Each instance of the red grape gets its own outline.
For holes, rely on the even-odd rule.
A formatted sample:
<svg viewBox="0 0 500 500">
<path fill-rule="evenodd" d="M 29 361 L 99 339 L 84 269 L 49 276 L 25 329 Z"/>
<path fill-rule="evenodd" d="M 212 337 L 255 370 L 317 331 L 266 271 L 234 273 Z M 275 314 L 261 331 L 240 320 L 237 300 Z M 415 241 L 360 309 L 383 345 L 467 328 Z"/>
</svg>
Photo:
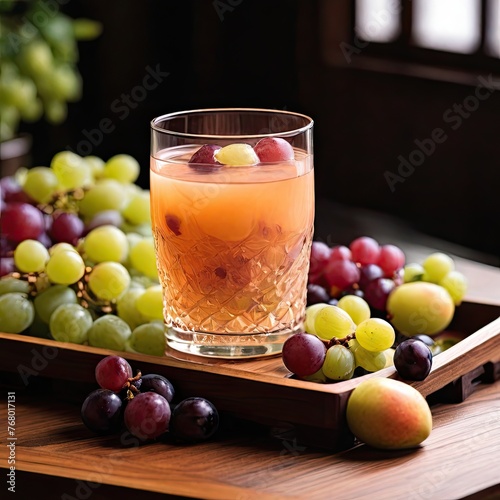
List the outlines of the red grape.
<svg viewBox="0 0 500 500">
<path fill-rule="evenodd" d="M 364 236 L 355 239 L 351 242 L 350 247 L 351 252 L 353 261 L 362 265 L 368 264 L 377 263 L 379 257 L 380 249 L 378 242 L 374 239 L 370 237 Z"/>
<path fill-rule="evenodd" d="M 297 333 L 288 338 L 283 344 L 282 353 L 283 362 L 287 369 L 293 373 L 301 377 L 311 375 L 317 372 L 322 367 L 326 354 L 326 346 L 317 336 L 306 333 Z"/>
<path fill-rule="evenodd" d="M 171 416 L 169 427 L 170 434 L 177 440 L 188 442 L 195 442 L 205 440 L 211 437 L 217 431 L 219 423 L 219 415 L 214 405 L 209 401 L 200 397 L 190 397 L 180 402 L 174 409 Z"/>
<path fill-rule="evenodd" d="M 81 417 L 84 424 L 92 431 L 100 433 L 109 433 L 118 430 L 122 421 L 122 400 L 113 392 L 106 389 L 97 389 L 88 395 L 83 404 L 81 410 Z"/>
<path fill-rule="evenodd" d="M 282 161 L 290 161 L 294 159 L 294 150 L 290 143 L 284 139 L 276 137 L 267 137 L 262 139 L 254 146 L 254 150 L 258 157 L 261 163 L 277 162 Z"/>
<path fill-rule="evenodd" d="M 132 376 L 132 369 L 129 363 L 124 358 L 115 355 L 111 355 L 104 358 L 98 363 L 95 369 L 95 376 L 98 383 L 102 388 L 111 390 L 118 393 Z"/>
<path fill-rule="evenodd" d="M 211 144 L 207 144 L 199 148 L 192 156 L 189 161 L 190 166 L 208 165 L 217 166 L 221 166 L 222 164 L 216 160 L 215 155 L 221 148 L 220 146 Z"/>
<path fill-rule="evenodd" d="M 405 379 L 419 381 L 424 380 L 430 372 L 432 365 L 432 352 L 426 344 L 421 340 L 412 338 L 402 341 L 396 348 L 394 355 L 394 365 L 400 376 Z"/>
<path fill-rule="evenodd" d="M 347 247 L 343 245 L 337 245 L 332 248 L 331 253 L 330 260 L 352 260 L 352 257 L 351 250 Z"/>
<path fill-rule="evenodd" d="M 42 213 L 38 208 L 26 203 L 13 202 L 6 205 L 1 215 L 0 223 L 1 225 L 3 236 L 15 242 L 20 242 L 27 239 L 37 239 L 44 230 L 44 218 Z"/>
<path fill-rule="evenodd" d="M 394 245 L 389 244 L 387 245 L 383 245 L 380 249 L 380 254 L 377 263 L 383 270 L 387 277 L 391 277 L 395 272 L 403 267 L 405 263 L 405 256 L 402 250 L 398 247 Z"/>
<path fill-rule="evenodd" d="M 68 212 L 63 212 L 55 216 L 53 220 L 50 235 L 55 242 L 64 242 L 76 245 L 78 240 L 82 236 L 84 229 L 84 222 L 76 214 Z"/>
<path fill-rule="evenodd" d="M 329 259 L 331 254 L 331 250 L 329 246 L 323 242 L 319 241 L 313 241 L 311 247 L 310 260 L 309 273 L 314 276 L 323 272 L 325 266 Z"/>
<path fill-rule="evenodd" d="M 341 291 L 346 289 L 359 281 L 360 273 L 359 269 L 354 262 L 347 260 L 336 260 L 332 261 L 330 260 L 326 266 L 324 272 L 327 282 L 331 287 L 335 287 Z"/>
<path fill-rule="evenodd" d="M 153 439 L 159 437 L 168 430 L 171 413 L 169 404 L 164 397 L 154 392 L 141 392 L 128 402 L 124 415 L 125 424 L 130 433 L 141 440 Z"/>
<path fill-rule="evenodd" d="M 16 202 L 23 203 L 31 203 L 32 201 L 30 197 L 22 190 L 22 188 L 14 177 L 8 176 L 0 179 L 0 195 L 3 200 L 7 203 L 12 203 Z"/>
</svg>

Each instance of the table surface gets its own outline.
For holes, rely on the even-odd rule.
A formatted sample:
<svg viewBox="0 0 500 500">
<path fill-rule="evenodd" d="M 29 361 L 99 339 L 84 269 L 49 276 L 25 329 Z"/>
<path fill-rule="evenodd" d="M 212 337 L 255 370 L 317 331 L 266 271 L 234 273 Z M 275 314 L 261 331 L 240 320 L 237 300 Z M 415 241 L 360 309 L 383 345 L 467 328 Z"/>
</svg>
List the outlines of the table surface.
<svg viewBox="0 0 500 500">
<path fill-rule="evenodd" d="M 102 499 L 114 497 L 147 499 L 188 497 L 214 499 L 328 498 L 349 499 L 421 499 L 500 498 L 500 382 L 479 385 L 464 402 L 457 404 L 441 404 L 433 406 L 433 431 L 418 449 L 402 451 L 378 451 L 362 444 L 347 451 L 335 453 L 304 446 L 272 436 L 268 427 L 233 419 L 225 421 L 220 433 L 210 442 L 188 446 L 162 442 L 139 445 L 128 435 L 105 437 L 93 435 L 81 423 L 79 412 L 81 397 L 76 388 L 67 388 L 64 381 L 41 381 L 40 386 L 30 390 L 13 386 L 8 374 L 3 372 L 0 383 L 4 389 L 0 410 L 1 434 L 0 468 L 7 468 L 6 428 L 7 424 L 6 390 L 16 391 L 16 491 L 20 498 L 83 498 Z M 500 269 L 456 258 L 457 268 L 465 273 L 469 280 L 468 298 L 473 301 L 500 304 Z M 404 249 L 412 260 L 420 260 L 429 251 L 413 245 Z M 5 481 L 0 488 L 8 488 Z"/>
</svg>

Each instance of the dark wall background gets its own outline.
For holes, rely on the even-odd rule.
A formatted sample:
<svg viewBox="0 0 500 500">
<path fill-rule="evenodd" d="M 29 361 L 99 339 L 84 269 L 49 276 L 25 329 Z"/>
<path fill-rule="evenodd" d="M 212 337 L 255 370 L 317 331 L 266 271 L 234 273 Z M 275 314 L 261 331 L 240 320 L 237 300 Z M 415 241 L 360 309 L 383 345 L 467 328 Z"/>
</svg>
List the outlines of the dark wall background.
<svg viewBox="0 0 500 500">
<path fill-rule="evenodd" d="M 324 56 L 325 21 L 321 1 L 283 0 L 160 1 L 154 0 L 132 1 L 71 0 L 62 10 L 73 16 L 94 18 L 103 23 L 104 31 L 98 40 L 80 43 L 80 69 L 84 79 L 84 94 L 81 101 L 70 106 L 68 121 L 56 128 L 41 122 L 26 129 L 34 133 L 34 157 L 37 164 L 47 163 L 55 152 L 68 147 L 84 154 L 95 154 L 105 159 L 117 153 L 129 153 L 139 160 L 143 168 L 139 182 L 148 186 L 149 122 L 153 117 L 172 111 L 198 107 L 241 106 L 278 108 L 303 112 L 315 118 L 315 140 L 317 195 L 353 208 L 361 207 L 393 214 L 420 231 L 498 257 L 500 253 L 499 223 L 500 211 L 497 195 L 500 189 L 500 90 L 496 91 L 453 131 L 451 116 L 444 113 L 474 93 L 475 81 L 460 84 L 431 78 L 361 69 L 355 65 L 331 65 Z M 388 171 L 397 173 L 399 154 L 408 159 L 417 146 L 415 141 L 429 138 L 435 128 L 442 128 L 447 136 L 403 182 L 396 183 L 392 192 L 384 175 Z M 149 67 L 167 73 L 153 90 L 140 91 Z M 103 131 L 100 125 L 105 118 L 110 120 L 113 131 Z M 141 97 L 126 104 L 124 95 Z"/>
</svg>

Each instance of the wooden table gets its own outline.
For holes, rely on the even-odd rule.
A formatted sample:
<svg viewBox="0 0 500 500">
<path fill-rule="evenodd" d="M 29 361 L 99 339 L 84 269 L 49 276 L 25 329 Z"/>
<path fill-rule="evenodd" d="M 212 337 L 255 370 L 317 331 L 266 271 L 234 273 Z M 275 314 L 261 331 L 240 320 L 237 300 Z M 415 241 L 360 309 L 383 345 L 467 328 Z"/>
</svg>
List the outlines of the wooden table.
<svg viewBox="0 0 500 500">
<path fill-rule="evenodd" d="M 337 453 L 302 446 L 296 442 L 278 439 L 269 427 L 234 419 L 224 419 L 221 431 L 211 442 L 190 446 L 181 446 L 160 442 L 139 446 L 129 435 L 102 437 L 94 435 L 81 424 L 79 409 L 88 387 L 71 385 L 61 380 L 42 380 L 31 389 L 15 386 L 11 374 L 0 373 L 2 383 L 0 467 L 8 468 L 6 391 L 15 391 L 16 442 L 15 453 L 17 499 L 80 499 L 135 498 L 146 499 L 186 497 L 216 499 L 334 498 L 339 499 L 419 499 L 500 498 L 500 382 L 480 385 L 464 402 L 457 404 L 440 404 L 432 407 L 434 427 L 430 437 L 417 449 L 409 451 L 378 451 L 363 445 Z M 469 299 L 499 304 L 500 269 L 457 258 L 457 267 L 466 273 L 470 280 Z M 404 249 L 412 258 L 427 254 L 416 246 Z M 0 498 L 6 498 L 8 484 L 3 480 Z"/>
</svg>

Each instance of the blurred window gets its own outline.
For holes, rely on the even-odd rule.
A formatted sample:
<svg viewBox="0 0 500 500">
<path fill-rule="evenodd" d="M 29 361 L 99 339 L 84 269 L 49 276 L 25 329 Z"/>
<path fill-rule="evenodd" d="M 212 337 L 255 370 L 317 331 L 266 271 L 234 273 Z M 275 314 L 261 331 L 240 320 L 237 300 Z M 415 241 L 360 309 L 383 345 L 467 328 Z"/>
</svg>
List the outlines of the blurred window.
<svg viewBox="0 0 500 500">
<path fill-rule="evenodd" d="M 500 0 L 489 0 L 486 20 L 487 18 L 486 29 L 486 50 L 487 54 L 500 58 Z"/>
<path fill-rule="evenodd" d="M 361 39 L 379 42 L 390 42 L 395 40 L 400 33 L 400 12 L 401 8 L 398 2 L 394 2 L 394 0 L 356 0 L 356 7 L 355 33 Z"/>
</svg>

